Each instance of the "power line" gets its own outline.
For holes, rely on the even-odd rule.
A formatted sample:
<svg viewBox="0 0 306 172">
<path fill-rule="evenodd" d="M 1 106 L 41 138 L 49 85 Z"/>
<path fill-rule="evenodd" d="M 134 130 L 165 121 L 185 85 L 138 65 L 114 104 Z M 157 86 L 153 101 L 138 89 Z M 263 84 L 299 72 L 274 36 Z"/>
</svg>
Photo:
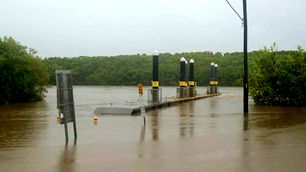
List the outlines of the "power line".
<svg viewBox="0 0 306 172">
<path fill-rule="evenodd" d="M 228 0 L 225 1 L 228 3 L 228 4 L 237 15 L 243 23 L 244 20 L 240 15 L 234 8 Z"/>
</svg>

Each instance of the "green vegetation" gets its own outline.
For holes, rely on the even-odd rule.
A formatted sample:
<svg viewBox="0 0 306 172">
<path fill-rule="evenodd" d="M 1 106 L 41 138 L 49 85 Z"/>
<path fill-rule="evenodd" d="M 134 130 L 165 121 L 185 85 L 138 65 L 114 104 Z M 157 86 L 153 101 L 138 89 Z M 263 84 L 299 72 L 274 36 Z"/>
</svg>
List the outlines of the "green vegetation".
<svg viewBox="0 0 306 172">
<path fill-rule="evenodd" d="M 150 85 L 151 80 L 152 62 L 152 57 L 146 54 L 128 55 L 123 55 L 108 57 L 86 57 L 64 58 L 55 57 L 47 58 L 42 60 L 36 56 L 35 50 L 25 47 L 11 38 L 3 37 L 0 41 L 0 68 L 1 72 L 0 77 L 0 104 L 42 100 L 46 91 L 45 86 L 49 84 L 55 85 L 55 78 L 54 74 L 55 70 L 71 70 L 75 85 L 136 85 L 141 82 L 145 85 Z M 268 49 L 266 49 L 249 53 L 250 77 L 250 93 L 256 104 L 273 105 L 305 105 L 305 96 L 306 62 L 306 53 L 300 48 L 296 51 L 276 51 L 275 45 Z M 232 53 L 192 52 L 190 53 L 170 54 L 168 53 L 160 54 L 160 85 L 173 86 L 178 85 L 179 73 L 179 59 L 183 56 L 188 60 L 192 58 L 195 60 L 195 79 L 198 85 L 207 85 L 209 82 L 209 73 L 210 63 L 215 61 L 219 66 L 219 70 L 218 79 L 221 86 L 242 86 L 243 64 L 243 53 L 237 52 Z M 49 75 L 52 77 L 49 81 Z"/>
<path fill-rule="evenodd" d="M 150 85 L 151 80 L 152 62 L 152 57 L 144 54 L 138 54 L 136 55 L 124 55 L 109 57 L 86 57 L 64 58 L 55 57 L 49 58 L 43 60 L 47 67 L 51 76 L 50 84 L 55 84 L 54 77 L 54 73 L 55 69 L 67 69 L 72 71 L 74 80 L 74 84 L 79 85 L 137 85 L 137 83 L 141 82 L 145 85 Z M 242 63 L 242 53 L 227 53 L 223 55 L 221 53 L 203 52 L 194 52 L 190 53 L 171 54 L 165 53 L 160 55 L 160 85 L 174 86 L 178 85 L 179 73 L 179 59 L 183 56 L 187 59 L 193 58 L 195 61 L 195 78 L 199 86 L 200 85 L 207 85 L 209 81 L 209 73 L 210 63 L 213 62 L 218 63 L 220 67 L 219 76 L 220 83 L 224 86 L 237 86 L 241 85 L 243 68 Z"/>
<path fill-rule="evenodd" d="M 275 48 L 265 50 L 256 51 L 249 53 L 250 79 L 250 94 L 257 104 L 274 105 L 305 105 L 305 60 L 306 54 L 300 47 L 298 51 L 275 51 Z M 152 57 L 144 54 L 138 55 L 123 55 L 108 57 L 85 57 L 67 58 L 51 57 L 43 60 L 47 67 L 51 76 L 50 84 L 55 84 L 54 77 L 54 73 L 55 69 L 65 69 L 72 70 L 75 85 L 136 85 L 141 82 L 145 85 L 150 85 L 152 66 Z M 173 86 L 178 85 L 179 73 L 179 59 L 183 56 L 188 60 L 192 58 L 195 60 L 195 79 L 198 85 L 207 85 L 209 82 L 209 66 L 212 61 L 219 65 L 219 82 L 221 86 L 242 86 L 243 66 L 243 53 L 237 52 L 232 53 L 192 52 L 190 53 L 170 54 L 168 53 L 160 54 L 160 85 Z"/>
<path fill-rule="evenodd" d="M 0 104 L 21 102 L 34 101 L 38 101 L 42 99 L 46 90 L 44 86 L 48 84 L 49 78 L 48 72 L 40 59 L 35 55 L 36 51 L 30 48 L 29 49 L 17 42 L 12 38 L 5 37 L 0 39 L 0 84 Z"/>
<path fill-rule="evenodd" d="M 300 46 L 297 51 L 287 51 L 277 52 L 274 44 L 270 49 L 266 48 L 256 53 L 256 58 L 252 61 L 250 75 L 250 94 L 254 100 L 257 104 L 268 105 L 276 105 L 287 106 L 291 105 L 298 106 L 305 106 L 306 94 L 305 95 L 306 69 L 306 55 Z"/>
</svg>

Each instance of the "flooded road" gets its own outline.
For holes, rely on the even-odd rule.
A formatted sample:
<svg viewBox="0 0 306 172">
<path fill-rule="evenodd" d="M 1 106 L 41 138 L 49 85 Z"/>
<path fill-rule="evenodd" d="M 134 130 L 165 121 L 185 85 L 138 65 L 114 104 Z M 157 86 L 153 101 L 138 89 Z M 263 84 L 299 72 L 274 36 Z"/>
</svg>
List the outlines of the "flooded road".
<svg viewBox="0 0 306 172">
<path fill-rule="evenodd" d="M 72 124 L 69 124 L 69 132 L 70 140 L 69 145 L 65 147 L 64 127 L 56 122 L 57 111 L 56 106 L 56 91 L 54 87 L 50 88 L 48 95 L 44 102 L 8 105 L 0 106 L 0 172 L 14 171 L 31 172 L 38 171 L 51 172 L 58 171 L 62 172 L 105 171 L 215 171 L 237 172 L 252 171 L 275 171 L 279 172 L 286 171 L 306 171 L 306 108 L 254 106 L 251 101 L 249 117 L 244 118 L 242 112 L 242 88 L 221 88 L 222 96 L 189 102 L 166 108 L 147 112 L 147 125 L 143 126 L 143 119 L 139 116 L 109 115 L 98 115 L 98 125 L 93 125 L 93 112 L 96 107 L 103 106 L 110 104 L 134 104 L 138 98 L 136 87 L 93 87 L 87 86 L 81 87 L 75 86 L 74 90 L 78 137 L 77 143 L 73 145 L 73 137 Z M 175 87 L 163 87 L 163 96 L 169 98 L 175 95 Z M 198 93 L 205 93 L 205 87 L 198 87 Z"/>
</svg>

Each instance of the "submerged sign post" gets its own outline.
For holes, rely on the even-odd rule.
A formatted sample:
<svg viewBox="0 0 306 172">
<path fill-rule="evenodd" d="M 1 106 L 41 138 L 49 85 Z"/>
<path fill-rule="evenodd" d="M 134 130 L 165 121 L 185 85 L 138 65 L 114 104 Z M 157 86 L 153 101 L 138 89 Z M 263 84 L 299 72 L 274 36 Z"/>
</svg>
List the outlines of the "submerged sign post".
<svg viewBox="0 0 306 172">
<path fill-rule="evenodd" d="M 138 91 L 140 100 L 139 98 L 140 103 L 141 115 L 142 117 L 143 115 L 144 124 L 146 124 L 145 113 L 145 107 L 143 97 L 143 87 L 141 83 L 138 84 Z"/>
<path fill-rule="evenodd" d="M 73 92 L 72 83 L 71 72 L 67 70 L 56 70 L 55 72 L 56 76 L 57 94 L 57 104 L 58 114 L 60 118 L 60 124 L 64 124 L 65 128 L 66 145 L 68 142 L 68 128 L 67 123 L 72 122 L 73 122 L 74 132 L 75 142 L 77 137 L 76 124 L 75 114 L 74 103 Z"/>
</svg>

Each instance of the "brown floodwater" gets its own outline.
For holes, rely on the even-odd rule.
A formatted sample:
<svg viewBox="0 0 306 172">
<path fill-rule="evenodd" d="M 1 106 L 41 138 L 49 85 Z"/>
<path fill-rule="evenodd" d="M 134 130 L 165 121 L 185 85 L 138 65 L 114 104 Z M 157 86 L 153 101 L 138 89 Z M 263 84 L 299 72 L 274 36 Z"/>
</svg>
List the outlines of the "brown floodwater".
<svg viewBox="0 0 306 172">
<path fill-rule="evenodd" d="M 0 172 L 7 172 L 13 171 L 32 172 L 38 171 L 51 172 L 58 171 L 62 172 L 105 171 L 215 171 L 237 172 L 254 171 L 301 172 L 306 171 L 306 114 L 305 107 L 279 107 L 255 106 L 250 99 L 250 113 L 247 118 L 243 118 L 242 107 L 242 88 L 220 88 L 222 95 L 217 97 L 209 98 L 181 104 L 167 108 L 146 112 L 147 123 L 145 127 L 141 116 L 111 115 L 97 115 L 98 119 L 97 125 L 93 125 L 94 111 L 99 106 L 129 104 L 134 105 L 138 100 L 137 87 L 111 87 L 75 86 L 74 90 L 78 137 L 77 143 L 73 144 L 73 135 L 72 124 L 69 124 L 69 132 L 70 140 L 69 145 L 65 146 L 64 127 L 56 122 L 57 111 L 56 106 L 56 92 L 55 87 L 50 88 L 45 101 L 34 103 L 26 103 L 0 106 Z M 163 87 L 163 96 L 169 99 L 175 95 L 175 87 Z M 197 92 L 204 93 L 205 87 L 199 87 Z"/>
</svg>

